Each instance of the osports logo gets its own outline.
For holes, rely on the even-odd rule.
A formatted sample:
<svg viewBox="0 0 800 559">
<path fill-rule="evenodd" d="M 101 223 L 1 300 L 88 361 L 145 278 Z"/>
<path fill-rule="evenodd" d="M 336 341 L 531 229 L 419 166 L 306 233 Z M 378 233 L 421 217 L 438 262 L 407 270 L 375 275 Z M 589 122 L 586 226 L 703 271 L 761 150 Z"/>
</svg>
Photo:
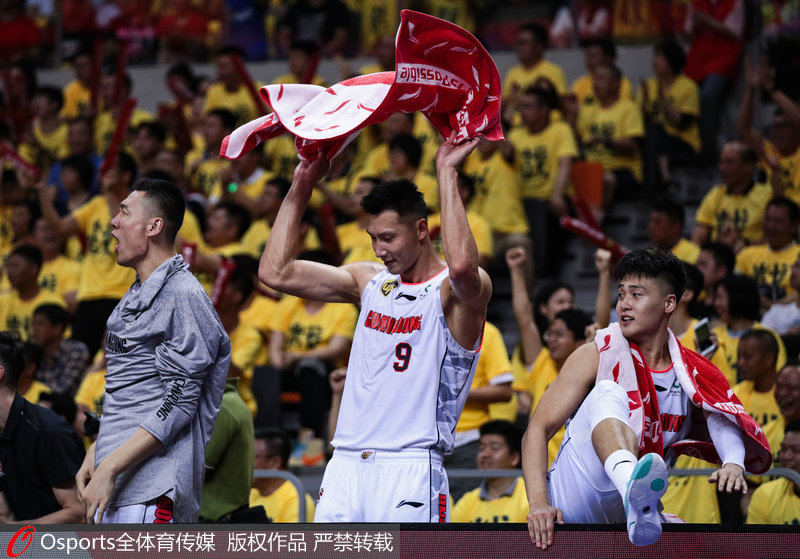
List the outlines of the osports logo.
<svg viewBox="0 0 800 559">
<path fill-rule="evenodd" d="M 20 556 L 27 550 L 33 539 L 33 534 L 37 531 L 34 527 L 30 525 L 20 528 L 11 538 L 6 549 L 7 557 L 12 558 Z M 25 544 L 21 551 L 15 553 L 15 545 L 18 538 L 21 538 L 21 543 Z"/>
</svg>

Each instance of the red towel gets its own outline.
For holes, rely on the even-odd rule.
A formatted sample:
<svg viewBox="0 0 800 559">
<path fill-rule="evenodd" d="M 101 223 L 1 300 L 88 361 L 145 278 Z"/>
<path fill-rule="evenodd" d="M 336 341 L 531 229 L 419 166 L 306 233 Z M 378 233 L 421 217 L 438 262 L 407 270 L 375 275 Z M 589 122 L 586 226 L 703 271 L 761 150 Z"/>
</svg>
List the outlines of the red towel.
<svg viewBox="0 0 800 559">
<path fill-rule="evenodd" d="M 222 142 L 220 157 L 234 159 L 248 152 L 261 142 L 288 131 L 296 136 L 296 147 L 301 158 L 311 160 L 317 158 L 320 148 L 327 159 L 336 156 L 365 126 L 383 122 L 395 112 L 422 112 L 442 136 L 447 138 L 452 130 L 457 131 L 456 143 L 481 135 L 490 140 L 503 140 L 500 122 L 500 77 L 493 60 L 477 39 L 465 30 L 449 22 L 418 12 L 403 9 L 396 39 L 396 71 L 375 73 L 349 79 L 327 88 L 305 84 L 270 85 L 261 88 L 261 96 L 274 109 L 272 114 L 254 120 L 238 128 Z"/>
<path fill-rule="evenodd" d="M 744 465 L 748 473 L 760 474 L 769 469 L 773 460 L 767 440 L 760 425 L 747 413 L 728 383 L 726 378 L 715 365 L 698 354 L 683 347 L 672 332 L 668 330 L 668 344 L 676 377 L 696 410 L 722 414 L 744 431 L 745 461 Z M 631 425 L 639 441 L 641 452 L 657 452 L 663 455 L 663 443 L 657 395 L 643 355 L 636 344 L 630 344 L 622 334 L 618 323 L 613 323 L 607 328 L 596 332 L 595 341 L 600 353 L 597 381 L 608 379 L 618 383 L 628 394 Z M 710 438 L 703 413 L 693 413 L 692 426 L 687 439 L 673 443 L 670 448 L 677 454 L 685 454 L 701 458 L 712 463 L 719 463 L 720 459 Z"/>
</svg>

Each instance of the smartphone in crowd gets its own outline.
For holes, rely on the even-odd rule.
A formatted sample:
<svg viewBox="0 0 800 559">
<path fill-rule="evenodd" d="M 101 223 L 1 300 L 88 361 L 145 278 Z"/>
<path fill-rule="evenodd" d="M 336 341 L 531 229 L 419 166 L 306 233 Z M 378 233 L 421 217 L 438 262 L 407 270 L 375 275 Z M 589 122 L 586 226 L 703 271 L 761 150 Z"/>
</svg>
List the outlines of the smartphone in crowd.
<svg viewBox="0 0 800 559">
<path fill-rule="evenodd" d="M 694 332 L 697 343 L 697 352 L 701 354 L 704 357 L 709 358 L 718 347 L 711 341 L 711 328 L 708 318 L 703 318 L 694 325 Z"/>
</svg>

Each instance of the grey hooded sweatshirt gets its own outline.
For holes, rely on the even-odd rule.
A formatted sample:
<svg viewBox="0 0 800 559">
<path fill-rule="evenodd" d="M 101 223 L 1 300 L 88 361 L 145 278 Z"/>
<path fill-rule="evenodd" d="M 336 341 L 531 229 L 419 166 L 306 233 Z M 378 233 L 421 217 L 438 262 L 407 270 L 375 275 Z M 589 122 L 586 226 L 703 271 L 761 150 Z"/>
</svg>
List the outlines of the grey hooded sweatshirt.
<svg viewBox="0 0 800 559">
<path fill-rule="evenodd" d="M 230 341 L 208 296 L 179 254 L 161 264 L 142 284 L 137 279 L 108 318 L 106 344 L 107 367 L 102 420 L 95 450 L 95 466 L 132 436 L 141 426 L 164 444 L 161 450 L 118 476 L 109 505 L 115 507 L 148 502 L 170 491 L 174 501 L 174 523 L 197 523 L 202 493 L 205 448 L 211 436 L 221 402 L 228 371 L 231 353 Z"/>
</svg>

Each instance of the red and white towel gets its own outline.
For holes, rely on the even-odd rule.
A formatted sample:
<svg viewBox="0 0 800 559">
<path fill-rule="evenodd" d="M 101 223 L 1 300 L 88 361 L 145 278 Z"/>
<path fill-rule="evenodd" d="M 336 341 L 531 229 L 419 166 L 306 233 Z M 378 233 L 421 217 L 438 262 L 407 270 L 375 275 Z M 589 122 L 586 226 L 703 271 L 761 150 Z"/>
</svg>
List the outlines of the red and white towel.
<svg viewBox="0 0 800 559">
<path fill-rule="evenodd" d="M 422 112 L 446 139 L 452 130 L 456 131 L 456 144 L 480 134 L 490 140 L 503 140 L 500 122 L 501 81 L 494 61 L 474 36 L 452 23 L 418 12 L 403 9 L 396 39 L 396 70 L 355 77 L 326 88 L 307 84 L 281 84 L 262 87 L 260 91 L 263 99 L 273 108 L 273 113 L 254 120 L 238 128 L 222 142 L 220 157 L 235 159 L 251 150 L 260 143 L 288 131 L 296 136 L 296 147 L 300 157 L 309 160 L 317 158 L 320 152 L 327 158 L 331 158 L 341 151 L 365 126 L 382 122 L 395 112 Z"/>
<path fill-rule="evenodd" d="M 763 473 L 771 467 L 772 457 L 768 443 L 761 427 L 745 410 L 728 383 L 725 377 L 712 363 L 696 353 L 683 347 L 677 340 L 672 331 L 668 330 L 668 345 L 677 379 L 695 407 L 708 412 L 722 414 L 739 426 L 744 431 L 745 467 L 749 473 Z M 600 353 L 597 381 L 607 379 L 619 383 L 627 393 L 630 410 L 630 422 L 643 453 L 657 452 L 663 456 L 663 443 L 657 394 L 648 367 L 640 350 L 636 344 L 630 344 L 621 331 L 618 323 L 612 323 L 609 327 L 598 331 L 594 339 Z M 703 414 L 693 414 L 692 426 L 687 439 L 674 443 L 670 446 L 676 454 L 685 454 L 701 458 L 712 463 L 719 463 L 720 459 L 710 438 Z"/>
</svg>

